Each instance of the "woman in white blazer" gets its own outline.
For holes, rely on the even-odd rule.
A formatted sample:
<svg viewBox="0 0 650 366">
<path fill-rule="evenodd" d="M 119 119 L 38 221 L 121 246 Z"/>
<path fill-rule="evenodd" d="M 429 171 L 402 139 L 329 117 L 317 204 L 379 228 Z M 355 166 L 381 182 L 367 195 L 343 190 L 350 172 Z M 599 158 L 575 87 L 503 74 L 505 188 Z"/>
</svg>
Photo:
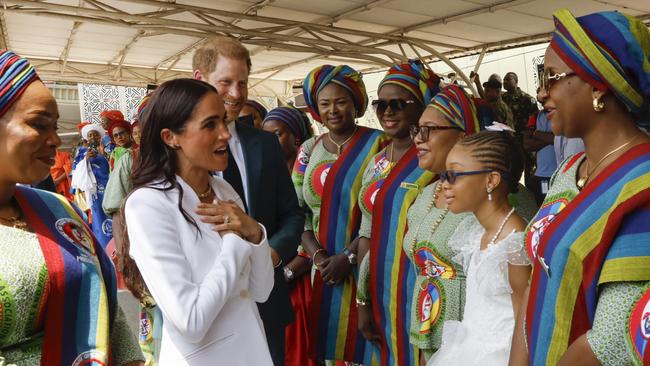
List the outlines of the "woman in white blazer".
<svg viewBox="0 0 650 366">
<path fill-rule="evenodd" d="M 153 94 L 143 123 L 140 153 L 132 175 L 134 190 L 125 202 L 125 214 L 131 256 L 135 261 L 148 288 L 163 313 L 163 330 L 159 365 L 229 365 L 272 365 L 263 328 L 255 302 L 265 302 L 273 287 L 274 274 L 265 229 L 242 211 L 242 202 L 232 187 L 224 180 L 210 175 L 211 171 L 222 171 L 227 167 L 229 133 L 227 128 L 223 102 L 212 85 L 191 79 L 179 79 L 164 83 Z"/>
</svg>

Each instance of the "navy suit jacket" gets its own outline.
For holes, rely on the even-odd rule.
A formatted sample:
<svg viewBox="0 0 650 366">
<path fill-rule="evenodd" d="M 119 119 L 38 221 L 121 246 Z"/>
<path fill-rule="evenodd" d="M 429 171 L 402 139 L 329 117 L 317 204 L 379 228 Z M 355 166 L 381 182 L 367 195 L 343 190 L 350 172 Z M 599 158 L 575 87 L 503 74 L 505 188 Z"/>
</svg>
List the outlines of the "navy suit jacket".
<svg viewBox="0 0 650 366">
<path fill-rule="evenodd" d="M 304 216 L 299 206 L 294 186 L 287 168 L 277 137 L 273 134 L 260 130 L 237 121 L 236 130 L 240 140 L 245 160 L 249 199 L 247 203 L 249 215 L 265 226 L 270 246 L 278 253 L 285 265 L 295 256 L 301 235 L 304 229 Z M 293 321 L 294 316 L 289 296 L 289 286 L 284 280 L 282 267 L 275 270 L 275 283 L 272 293 L 267 301 L 258 305 L 265 328 L 286 325 Z M 227 170 L 233 168 L 229 166 Z"/>
</svg>

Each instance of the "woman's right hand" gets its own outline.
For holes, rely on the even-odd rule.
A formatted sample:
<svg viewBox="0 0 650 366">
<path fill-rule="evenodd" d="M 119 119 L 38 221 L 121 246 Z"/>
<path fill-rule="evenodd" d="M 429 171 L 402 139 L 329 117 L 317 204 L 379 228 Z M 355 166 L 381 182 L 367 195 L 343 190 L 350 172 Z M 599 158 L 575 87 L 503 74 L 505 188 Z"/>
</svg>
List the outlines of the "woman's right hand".
<svg viewBox="0 0 650 366">
<path fill-rule="evenodd" d="M 366 305 L 358 305 L 357 312 L 358 310 L 358 328 L 361 333 L 365 339 L 369 341 L 378 346 L 379 346 L 381 341 L 381 337 L 375 332 L 372 320 L 372 309 L 369 303 Z"/>
<path fill-rule="evenodd" d="M 196 211 L 198 215 L 202 216 L 201 221 L 206 223 L 213 224 L 213 230 L 217 232 L 222 236 L 228 233 L 234 233 L 246 240 L 252 243 L 259 243 L 263 238 L 263 230 L 256 220 L 247 215 L 238 205 L 231 201 L 226 202 L 217 200 L 216 202 L 210 203 L 200 203 Z"/>
</svg>

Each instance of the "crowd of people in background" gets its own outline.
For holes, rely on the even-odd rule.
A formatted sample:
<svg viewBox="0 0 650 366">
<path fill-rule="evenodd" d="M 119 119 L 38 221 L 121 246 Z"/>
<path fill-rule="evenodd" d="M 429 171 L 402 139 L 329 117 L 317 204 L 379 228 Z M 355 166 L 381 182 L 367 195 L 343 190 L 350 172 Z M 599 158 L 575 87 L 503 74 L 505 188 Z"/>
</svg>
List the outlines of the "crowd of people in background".
<svg viewBox="0 0 650 366">
<path fill-rule="evenodd" d="M 307 113 L 328 131 L 316 137 L 306 112 L 288 104 L 270 110 L 248 98 L 249 52 L 237 39 L 223 37 L 211 39 L 193 53 L 193 78 L 166 81 L 141 100 L 132 123 L 118 109 L 101 112 L 101 123 L 79 123 L 80 142 L 70 153 L 58 150 L 56 102 L 27 60 L 7 50 L 0 53 L 0 240 L 4 259 L 0 263 L 0 364 L 37 365 L 113 364 L 118 365 L 367 365 L 642 365 L 650 360 L 648 307 L 650 298 L 650 138 L 647 132 L 650 94 L 650 32 L 641 21 L 614 11 L 575 17 L 566 9 L 554 13 L 555 28 L 535 97 L 519 89 L 517 74 L 490 75 L 484 83 L 472 72 L 473 86 L 446 83 L 419 59 L 389 67 L 371 104 L 382 130 L 361 126 L 355 121 L 367 112 L 369 100 L 362 74 L 347 65 L 322 65 L 311 70 L 302 83 Z M 139 336 L 133 335 L 116 297 L 117 288 L 130 291 L 140 304 Z"/>
</svg>

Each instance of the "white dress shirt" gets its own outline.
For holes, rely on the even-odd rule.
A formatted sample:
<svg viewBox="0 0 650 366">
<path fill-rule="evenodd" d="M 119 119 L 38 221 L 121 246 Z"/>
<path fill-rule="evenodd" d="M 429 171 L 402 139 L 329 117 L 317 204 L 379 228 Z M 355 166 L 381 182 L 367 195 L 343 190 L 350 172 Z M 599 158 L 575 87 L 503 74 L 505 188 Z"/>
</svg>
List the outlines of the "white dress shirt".
<svg viewBox="0 0 650 366">
<path fill-rule="evenodd" d="M 228 142 L 230 150 L 237 165 L 238 166 L 242 182 L 242 186 L 244 190 L 245 197 L 244 197 L 248 207 L 250 207 L 250 203 L 247 177 L 246 164 L 242 146 L 241 141 L 239 137 L 236 129 L 236 125 L 235 121 L 231 121 L 228 125 L 228 129 L 231 135 L 231 137 Z M 220 172 L 220 176 L 224 177 L 223 176 L 223 172 Z"/>
</svg>

